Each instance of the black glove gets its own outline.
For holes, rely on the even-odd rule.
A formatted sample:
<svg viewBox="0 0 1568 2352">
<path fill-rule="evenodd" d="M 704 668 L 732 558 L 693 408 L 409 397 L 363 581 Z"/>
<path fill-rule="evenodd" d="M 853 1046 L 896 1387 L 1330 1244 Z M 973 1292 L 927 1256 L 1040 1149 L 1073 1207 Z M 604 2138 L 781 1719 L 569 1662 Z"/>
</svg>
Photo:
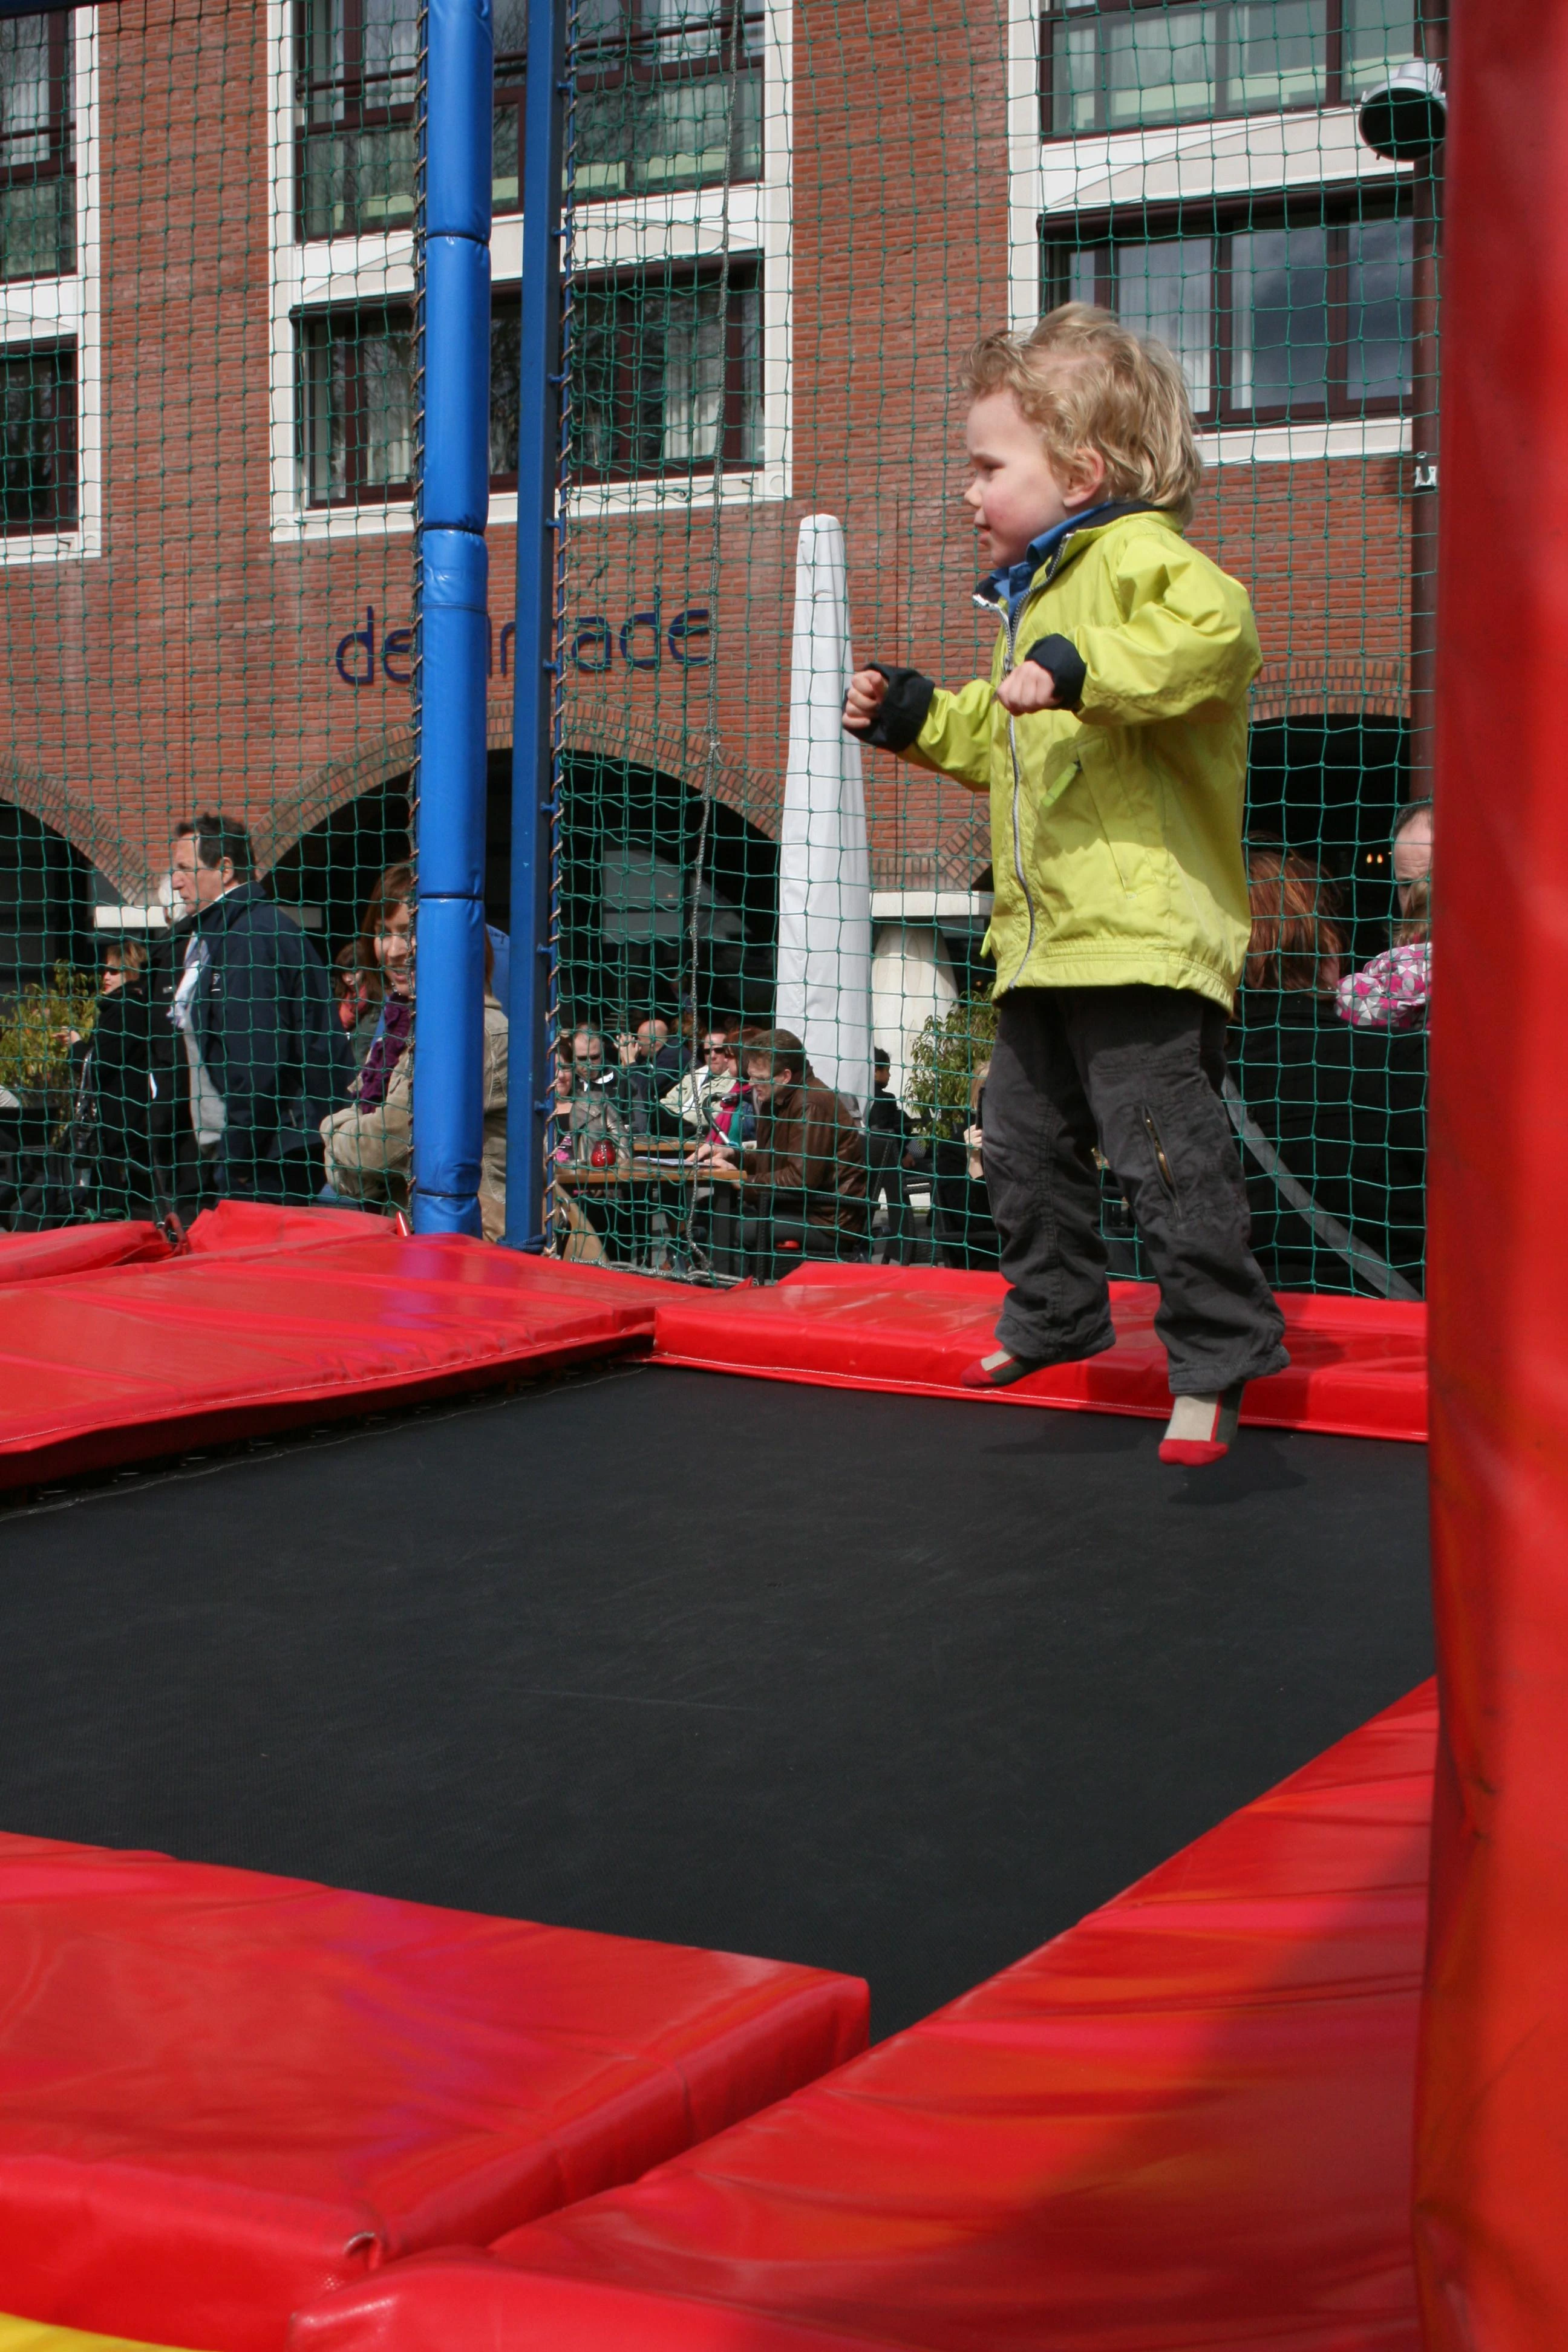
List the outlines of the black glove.
<svg viewBox="0 0 1568 2352">
<path fill-rule="evenodd" d="M 872 723 L 868 728 L 849 728 L 847 731 L 868 745 L 899 752 L 914 741 L 923 728 L 935 690 L 935 681 L 912 668 L 890 668 L 875 661 L 867 666 L 888 681 L 888 690 Z"/>
</svg>

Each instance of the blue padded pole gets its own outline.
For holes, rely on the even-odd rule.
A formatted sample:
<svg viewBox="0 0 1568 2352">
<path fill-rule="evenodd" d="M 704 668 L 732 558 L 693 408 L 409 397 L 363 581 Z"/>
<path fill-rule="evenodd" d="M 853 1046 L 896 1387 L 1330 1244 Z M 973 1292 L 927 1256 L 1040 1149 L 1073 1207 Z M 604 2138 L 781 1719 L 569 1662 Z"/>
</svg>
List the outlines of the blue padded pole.
<svg viewBox="0 0 1568 2352">
<path fill-rule="evenodd" d="M 546 1054 L 549 1004 L 554 734 L 559 665 L 556 649 L 557 496 L 560 451 L 562 205 L 566 0 L 529 0 L 525 134 L 514 699 L 507 1217 L 506 1242 L 515 1248 L 540 1249 L 544 1240 L 544 1150 L 549 1100 Z"/>
<path fill-rule="evenodd" d="M 421 133 L 423 174 L 416 232 L 421 457 L 416 469 L 415 725 L 417 873 L 413 1219 L 416 1232 L 479 1234 L 482 1110 L 488 557 L 489 262 L 493 37 L 490 0 L 426 0 Z"/>
</svg>

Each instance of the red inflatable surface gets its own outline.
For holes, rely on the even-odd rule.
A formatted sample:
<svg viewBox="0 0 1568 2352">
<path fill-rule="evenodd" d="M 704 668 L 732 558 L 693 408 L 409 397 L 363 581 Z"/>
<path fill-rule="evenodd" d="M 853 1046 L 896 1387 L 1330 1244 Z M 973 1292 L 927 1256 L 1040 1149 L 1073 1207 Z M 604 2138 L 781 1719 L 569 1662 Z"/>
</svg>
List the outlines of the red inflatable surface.
<svg viewBox="0 0 1568 2352">
<path fill-rule="evenodd" d="M 973 1402 L 1103 1411 L 1164 1418 L 1170 1412 L 1165 1354 L 1152 1327 L 1157 1295 L 1151 1285 L 1116 1282 L 1110 1286 L 1118 1346 L 1100 1358 L 1044 1371 L 1007 1389 L 979 1395 L 958 1385 L 963 1367 L 989 1350 L 1005 1286 L 1000 1275 L 931 1268 L 807 1265 L 776 1286 L 716 1294 L 668 1289 L 660 1293 L 655 1353 L 665 1362 L 807 1382 L 954 1397 Z M 1426 1306 L 1315 1295 L 1283 1295 L 1291 1369 L 1249 1386 L 1242 1419 L 1248 1424 L 1420 1441 L 1426 1435 Z"/>
<path fill-rule="evenodd" d="M 32 1234 L 0 1234 L 0 1285 L 37 1280 L 121 1264 L 153 1262 L 169 1258 L 171 1248 L 154 1223 L 138 1222 L 75 1226 Z"/>
<path fill-rule="evenodd" d="M 114 1264 L 33 1281 L 6 1317 L 0 1349 L 0 1488 L 370 1408 L 379 1396 L 412 1400 L 644 1344 L 652 1335 L 657 1283 L 545 1263 L 459 1237 L 404 1239 L 389 1223 L 348 1213 L 284 1211 L 230 1203 L 195 1221 L 189 1254 L 146 1264 Z M 75 1241 L 142 1228 L 86 1228 L 44 1240 Z"/>
<path fill-rule="evenodd" d="M 281 2345 L 291 2307 L 395 2256 L 455 2239 L 479 2244 L 530 2217 L 626 2179 L 844 2061 L 865 2044 L 868 1998 L 862 1983 L 799 1967 L 449 1912 L 251 1874 L 13 1837 L 0 1839 L 0 2307 L 30 2318 L 220 2352 L 258 2352 Z"/>
<path fill-rule="evenodd" d="M 1432 1513 L 1435 1614 L 1444 1705 L 1434 1837 L 1433 1924 L 1417 2140 L 1416 2235 L 1429 2352 L 1563 2352 L 1568 2334 L 1568 1262 L 1562 1171 L 1568 1162 L 1563 1010 L 1568 1000 L 1568 814 L 1563 719 L 1568 592 L 1568 8 L 1534 0 L 1475 0 L 1453 11 L 1452 92 L 1446 165 L 1436 771 L 1436 970 L 1432 1035 L 1430 1273 L 1434 1303 Z M 1486 1015 L 1505 997 L 1512 1017 Z"/>
<path fill-rule="evenodd" d="M 429 2255 L 325 2300 L 296 2319 L 292 2352 L 455 2352 L 455 2347 L 546 2347 L 554 2352 L 1418 2352 L 1410 2244 L 1411 2121 L 1436 1719 L 1430 1686 L 1393 1708 L 1033 1957 L 823 2082 L 629 2187 L 521 2229 L 485 2255 Z"/>
</svg>

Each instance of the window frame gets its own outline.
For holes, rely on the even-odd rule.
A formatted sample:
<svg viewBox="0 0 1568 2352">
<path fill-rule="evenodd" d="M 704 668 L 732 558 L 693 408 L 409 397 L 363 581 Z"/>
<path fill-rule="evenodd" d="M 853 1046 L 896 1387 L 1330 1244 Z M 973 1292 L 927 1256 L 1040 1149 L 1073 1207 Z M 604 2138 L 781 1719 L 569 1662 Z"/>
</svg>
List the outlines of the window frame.
<svg viewBox="0 0 1568 2352">
<path fill-rule="evenodd" d="M 323 5 L 323 0 L 293 0 L 294 115 L 294 235 L 299 244 L 321 242 L 307 229 L 308 152 L 312 136 L 407 127 L 412 131 L 416 119 L 416 98 L 374 106 L 365 105 L 363 60 L 364 0 L 343 0 L 345 61 L 342 80 L 313 79 L 309 63 L 310 46 L 310 22 L 311 6 Z M 342 112 L 327 122 L 314 122 L 310 101 L 315 91 L 342 92 Z M 412 204 L 407 220 L 370 228 L 358 226 L 328 232 L 329 236 L 407 233 L 414 226 Z M 347 60 L 352 38 L 358 61 L 352 68 Z"/>
<path fill-rule="evenodd" d="M 1344 42 L 1344 0 L 1324 0 L 1326 17 L 1323 96 L 1234 110 L 1222 101 L 1205 112 L 1190 116 L 1163 116 L 1153 122 L 1142 121 L 1115 126 L 1104 121 L 1079 131 L 1054 130 L 1052 118 L 1055 95 L 1052 26 L 1079 18 L 1098 20 L 1141 12 L 1168 13 L 1170 0 L 1096 0 L 1093 7 L 1077 8 L 1043 0 L 1037 14 L 1039 133 L 1042 142 L 1056 143 L 1079 139 L 1134 135 L 1145 130 L 1173 128 L 1190 121 L 1242 120 L 1285 114 L 1310 113 L 1353 103 L 1358 92 L 1345 87 Z M 1413 0 L 1413 15 L 1418 34 L 1422 0 Z"/>
<path fill-rule="evenodd" d="M 310 439 L 312 419 L 307 357 L 307 337 L 312 328 L 331 327 L 338 320 L 380 319 L 389 331 L 393 319 L 405 320 L 410 350 L 410 441 L 416 430 L 415 314 L 413 301 L 394 296 L 314 306 L 293 312 L 296 385 L 296 459 L 301 512 L 316 516 L 410 506 L 416 490 L 413 472 L 404 483 L 370 484 L 364 478 L 364 459 L 368 440 L 362 428 L 367 413 L 363 371 L 355 361 L 353 394 L 345 404 L 345 419 L 356 429 L 345 450 L 345 473 L 353 481 L 343 496 L 317 500 L 312 495 Z M 363 332 L 342 340 L 357 355 L 368 339 Z"/>
<path fill-rule="evenodd" d="M 79 338 L 72 334 L 35 338 L 5 344 L 0 350 L 0 374 L 16 362 L 44 359 L 68 362 L 70 397 L 64 415 L 57 419 L 56 462 L 68 458 L 69 513 L 60 511 L 58 485 L 54 493 L 49 512 L 11 520 L 4 513 L 4 497 L 0 494 L 0 542 L 32 538 L 46 534 L 77 533 L 81 530 L 82 508 L 80 390 L 81 375 Z M 63 386 L 68 376 L 64 371 L 56 381 Z M 0 463 L 4 463 L 4 449 L 0 446 Z"/>
<path fill-rule="evenodd" d="M 711 0 L 719 37 L 712 56 L 700 60 L 673 54 L 682 28 L 659 26 L 652 12 L 658 0 L 623 0 L 627 26 L 619 32 L 580 44 L 576 54 L 575 104 L 605 91 L 729 79 L 763 80 L 763 37 L 766 16 L 765 0 Z M 760 139 L 756 171 L 736 171 L 732 126 L 731 152 L 722 178 L 671 179 L 654 188 L 628 184 L 623 190 L 587 191 L 574 196 L 576 203 L 645 201 L 678 192 L 719 184 L 752 184 L 763 177 L 764 161 Z"/>
<path fill-rule="evenodd" d="M 6 140 L 0 136 L 0 195 L 15 187 L 68 182 L 74 192 L 78 168 L 74 97 L 75 64 L 73 29 L 69 9 L 57 8 L 29 12 L 46 17 L 48 44 L 49 105 L 47 133 L 48 151 L 44 160 L 16 164 L 6 160 Z M 68 210 L 69 257 L 65 266 L 40 274 L 47 278 L 76 275 L 79 265 L 75 198 Z M 37 282 L 19 276 L 0 278 L 0 285 Z"/>
<path fill-rule="evenodd" d="M 1213 244 L 1210 362 L 1213 394 L 1208 406 L 1193 414 L 1200 433 L 1403 416 L 1410 409 L 1411 394 L 1382 395 L 1352 403 L 1348 394 L 1350 270 L 1347 231 L 1355 225 L 1411 218 L 1411 192 L 1400 183 L 1361 194 L 1335 196 L 1319 189 L 1255 200 L 1144 206 L 1074 215 L 1072 237 L 1052 236 L 1044 225 L 1040 236 L 1042 309 L 1048 310 L 1066 298 L 1071 257 L 1079 252 L 1118 245 L 1142 246 L 1177 237 L 1207 236 Z M 1231 239 L 1238 234 L 1318 226 L 1328 230 L 1326 399 L 1241 406 L 1233 398 L 1236 346 Z M 1101 264 L 1097 264 L 1095 300 L 1111 309 L 1110 282 Z"/>
<path fill-rule="evenodd" d="M 494 200 L 493 185 L 497 174 L 497 160 L 492 142 L 492 215 L 496 217 L 512 217 L 521 213 L 526 156 L 526 50 L 503 54 L 498 51 L 495 58 L 491 121 L 506 105 L 514 108 L 516 118 L 516 163 L 517 194 L 514 202 L 503 203 Z"/>
<path fill-rule="evenodd" d="M 763 257 L 759 253 L 626 265 L 572 276 L 573 303 L 584 293 L 645 287 L 660 291 L 721 284 L 726 289 L 724 410 L 721 469 L 725 477 L 756 474 L 765 463 L 765 401 L 760 350 L 752 435 L 754 454 L 746 455 L 744 319 L 739 304 L 745 296 L 754 296 L 757 306 L 756 332 L 760 342 L 763 331 Z M 618 462 L 604 469 L 585 466 L 574 443 L 571 449 L 572 487 L 711 480 L 719 467 L 713 460 L 679 459 L 650 467 Z M 617 329 L 616 401 L 620 415 L 632 405 L 623 389 L 635 380 L 631 358 L 621 353 Z M 519 314 L 520 290 L 498 289 L 491 315 Z M 513 472 L 490 476 L 490 489 L 502 493 L 516 490 L 518 477 Z"/>
</svg>

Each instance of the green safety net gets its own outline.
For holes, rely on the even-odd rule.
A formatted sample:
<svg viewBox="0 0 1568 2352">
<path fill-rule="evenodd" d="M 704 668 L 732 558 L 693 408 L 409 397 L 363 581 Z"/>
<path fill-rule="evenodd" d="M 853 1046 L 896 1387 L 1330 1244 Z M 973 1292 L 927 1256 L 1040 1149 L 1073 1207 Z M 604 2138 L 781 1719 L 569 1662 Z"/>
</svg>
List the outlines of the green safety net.
<svg viewBox="0 0 1568 2352">
<path fill-rule="evenodd" d="M 548 1217 L 552 1249 L 693 1279 L 771 1278 L 808 1255 L 994 1267 L 999 1249 L 984 1171 L 994 845 L 985 798 L 881 750 L 847 751 L 830 713 L 848 663 L 914 668 L 953 688 L 988 670 L 995 623 L 976 609 L 959 375 L 973 341 L 1069 301 L 1100 306 L 1178 357 L 1205 467 L 1189 536 L 1250 592 L 1264 656 L 1252 693 L 1246 824 L 1255 924 L 1224 1091 L 1259 1259 L 1275 1286 L 1405 1297 L 1422 1289 L 1434 562 L 1442 13 L 1392 0 L 1160 0 L 1085 5 L 955 0 L 879 11 L 832 0 L 576 0 L 568 43 L 564 401 Z M 284 961 L 310 1003 L 287 1148 L 255 1147 L 260 1184 L 390 1208 L 406 1202 L 418 883 L 411 868 L 412 503 L 422 421 L 413 309 L 421 26 L 416 0 L 130 0 L 0 20 L 0 315 L 4 315 L 6 765 L 0 782 L 0 1223 L 15 1228 L 191 1206 L 235 1179 L 188 1019 L 190 936 L 179 879 L 222 858 L 289 927 Z M 487 1026 L 487 1230 L 499 1231 L 504 1119 L 526 9 L 496 0 L 487 911 L 496 961 Z M 1148 1275 L 1123 1177 L 1101 1166 L 1102 1228 L 1113 1272 Z"/>
</svg>

